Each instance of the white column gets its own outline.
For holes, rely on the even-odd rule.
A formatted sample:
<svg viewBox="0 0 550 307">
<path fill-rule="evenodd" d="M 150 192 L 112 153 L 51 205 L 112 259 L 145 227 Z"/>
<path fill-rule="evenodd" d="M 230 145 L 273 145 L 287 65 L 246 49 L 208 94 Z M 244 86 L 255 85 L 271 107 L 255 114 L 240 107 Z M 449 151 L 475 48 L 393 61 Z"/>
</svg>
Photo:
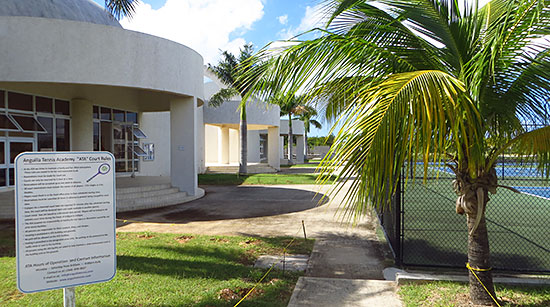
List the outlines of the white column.
<svg viewBox="0 0 550 307">
<path fill-rule="evenodd" d="M 282 152 L 281 147 L 282 142 L 279 141 L 281 140 L 279 127 L 268 128 L 268 155 L 267 153 L 268 159 L 268 164 L 277 170 L 280 170 L 280 156 Z"/>
<path fill-rule="evenodd" d="M 218 159 L 219 163 L 227 164 L 229 163 L 230 151 L 230 146 L 229 142 L 230 138 L 229 133 L 229 128 L 225 127 L 221 127 L 218 139 L 219 144 L 218 147 L 219 150 L 218 155 Z"/>
<path fill-rule="evenodd" d="M 302 135 L 296 135 L 296 163 L 304 163 L 304 136 Z"/>
<path fill-rule="evenodd" d="M 284 159 L 284 141 L 285 137 L 284 136 L 280 136 L 279 149 L 279 153 L 280 159 Z"/>
<path fill-rule="evenodd" d="M 82 99 L 72 99 L 71 104 L 71 150 L 76 151 L 93 151 L 93 106 L 90 101 Z"/>
<path fill-rule="evenodd" d="M 178 188 L 183 192 L 187 192 L 188 195 L 196 195 L 196 191 L 198 187 L 196 167 L 195 165 L 196 147 L 196 136 L 195 125 L 197 109 L 196 104 L 196 98 L 191 97 L 172 100 L 170 106 L 170 141 L 171 147 L 170 166 L 171 185 Z"/>
</svg>

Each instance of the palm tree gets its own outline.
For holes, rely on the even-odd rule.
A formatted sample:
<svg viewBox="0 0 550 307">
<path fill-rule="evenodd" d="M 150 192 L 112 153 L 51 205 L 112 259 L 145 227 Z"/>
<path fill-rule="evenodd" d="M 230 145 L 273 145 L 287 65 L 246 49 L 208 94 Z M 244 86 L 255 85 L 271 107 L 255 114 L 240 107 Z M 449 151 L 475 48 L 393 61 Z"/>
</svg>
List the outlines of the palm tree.
<svg viewBox="0 0 550 307">
<path fill-rule="evenodd" d="M 246 108 L 246 99 L 248 92 L 248 88 L 241 86 L 237 81 L 240 75 L 247 71 L 239 69 L 239 65 L 252 57 L 253 51 L 253 44 L 246 44 L 240 49 L 240 53 L 238 57 L 227 51 L 222 52 L 222 58 L 216 67 L 208 63 L 208 69 L 214 73 L 219 78 L 221 82 L 228 86 L 228 88 L 221 89 L 210 98 L 209 104 L 215 107 L 220 105 L 224 102 L 229 100 L 236 96 L 241 96 L 241 102 L 239 106 L 240 112 L 240 154 L 239 173 L 243 174 L 247 174 L 247 131 Z"/>
<path fill-rule="evenodd" d="M 271 99 L 269 103 L 279 105 L 280 109 L 280 115 L 284 116 L 288 115 L 288 153 L 288 165 L 292 165 L 293 151 L 293 140 L 292 117 L 295 115 L 301 114 L 304 110 L 305 106 L 303 102 L 303 96 L 297 96 L 293 95 L 289 96 L 282 95 L 278 95 Z"/>
<path fill-rule="evenodd" d="M 127 16 L 127 17 L 131 18 L 135 12 L 136 7 L 140 0 L 105 0 L 105 7 L 112 16 L 118 20 L 123 16 Z"/>
<path fill-rule="evenodd" d="M 330 159 L 321 163 L 326 170 L 341 168 L 336 185 L 340 187 L 346 179 L 352 182 L 344 205 L 349 218 L 367 213 L 370 205 L 377 207 L 387 206 L 403 168 L 413 167 L 405 161 L 422 160 L 426 169 L 429 162 L 448 162 L 455 174 L 454 189 L 457 194 L 456 213 L 466 215 L 468 234 L 468 259 L 470 270 L 470 298 L 476 304 L 492 303 L 495 294 L 492 279 L 488 238 L 485 215 L 490 193 L 495 193 L 499 186 L 495 171 L 496 158 L 504 151 L 512 147 L 526 159 L 534 160 L 546 177 L 550 177 L 550 127 L 527 131 L 522 128 L 522 122 L 543 123 L 550 95 L 550 26 L 550 2 L 541 0 L 493 0 L 481 8 L 476 0 L 331 0 L 324 5 L 329 13 L 327 27 L 319 38 L 294 43 L 283 50 L 274 51 L 267 48 L 258 53 L 256 60 L 262 63 L 261 81 L 242 81 L 255 84 L 258 95 L 266 95 L 283 90 L 290 93 L 298 91 L 309 93 L 309 99 L 320 98 L 327 100 L 330 113 L 339 117 L 341 126 L 329 154 Z M 488 291 L 475 279 L 474 271 Z"/>
<path fill-rule="evenodd" d="M 323 128 L 320 122 L 314 119 L 318 114 L 316 109 L 311 106 L 307 105 L 303 107 L 303 110 L 299 116 L 299 119 L 304 122 L 304 136 L 305 140 L 304 141 L 306 145 L 305 154 L 306 160 L 309 153 L 308 136 L 307 136 L 310 131 L 311 124 L 312 125 L 318 129 L 319 129 Z"/>
</svg>

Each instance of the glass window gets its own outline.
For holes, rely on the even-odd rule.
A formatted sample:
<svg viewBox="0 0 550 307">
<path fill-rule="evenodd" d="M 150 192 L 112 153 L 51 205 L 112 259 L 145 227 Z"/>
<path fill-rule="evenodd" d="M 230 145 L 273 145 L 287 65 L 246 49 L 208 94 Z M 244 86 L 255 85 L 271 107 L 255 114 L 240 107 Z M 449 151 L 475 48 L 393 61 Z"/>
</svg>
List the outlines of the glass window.
<svg viewBox="0 0 550 307">
<path fill-rule="evenodd" d="M 138 122 L 137 119 L 137 113 L 135 112 L 127 112 L 127 122 L 137 123 Z"/>
<path fill-rule="evenodd" d="M 133 150 L 135 155 L 139 157 L 146 157 L 147 155 L 147 154 L 142 148 L 137 145 L 134 145 Z"/>
<path fill-rule="evenodd" d="M 99 151 L 100 149 L 100 144 L 99 139 L 100 141 L 99 128 L 99 124 L 98 122 L 94 122 L 93 125 L 93 150 L 95 151 Z"/>
<path fill-rule="evenodd" d="M 108 122 L 101 122 L 100 128 L 101 130 L 101 151 L 107 151 L 112 152 L 112 124 Z"/>
<path fill-rule="evenodd" d="M 126 130 L 124 127 L 124 126 L 117 124 L 113 124 L 113 136 L 115 140 L 124 140 L 125 142 L 126 134 Z"/>
<path fill-rule="evenodd" d="M 10 152 L 10 163 L 12 163 L 13 164 L 15 159 L 17 155 L 23 152 L 29 152 L 33 151 L 33 146 L 32 142 L 25 142 L 11 141 L 9 142 Z"/>
<path fill-rule="evenodd" d="M 0 168 L 0 187 L 2 187 L 6 186 L 6 169 L 4 169 Z"/>
<path fill-rule="evenodd" d="M 143 138 L 147 138 L 147 137 L 144 133 L 143 131 L 136 127 L 133 127 L 132 132 L 135 137 L 139 139 Z"/>
<path fill-rule="evenodd" d="M 124 161 L 120 161 L 115 163 L 115 171 L 118 172 L 125 172 L 127 171 L 126 162 Z"/>
<path fill-rule="evenodd" d="M 0 91 L 0 108 L 5 108 L 5 92 L 1 90 Z"/>
<path fill-rule="evenodd" d="M 53 113 L 53 99 L 49 98 L 36 96 L 36 111 L 39 112 L 49 113 Z"/>
<path fill-rule="evenodd" d="M 99 119 L 99 107 L 97 106 L 93 106 L 93 118 L 95 119 Z"/>
<path fill-rule="evenodd" d="M 15 121 L 21 128 L 23 132 L 31 132 L 46 133 L 46 132 L 45 128 L 32 116 L 11 114 L 9 115 L 12 119 L 16 120 Z"/>
<path fill-rule="evenodd" d="M 12 186 L 14 185 L 14 175 L 15 171 L 14 173 L 14 168 L 9 168 L 9 185 Z"/>
<path fill-rule="evenodd" d="M 125 122 L 126 120 L 125 111 L 113 109 L 113 120 L 116 121 Z"/>
<path fill-rule="evenodd" d="M 0 114 L 0 131 L 20 131 L 18 127 L 17 127 L 15 123 L 11 118 L 4 114 Z"/>
<path fill-rule="evenodd" d="M 38 151 L 54 151 L 53 138 L 54 138 L 53 127 L 53 118 L 43 117 L 38 117 L 38 120 L 42 126 L 46 129 L 47 133 L 39 134 L 38 135 Z"/>
<path fill-rule="evenodd" d="M 5 143 L 6 142 L 2 141 L 0 143 L 0 165 L 6 164 L 5 163 Z M 2 171 L 0 168 L 0 172 Z"/>
<path fill-rule="evenodd" d="M 20 93 L 8 92 L 8 108 L 26 111 L 33 111 L 33 109 L 32 96 L 30 95 L 22 94 Z"/>
<path fill-rule="evenodd" d="M 67 101 L 61 100 L 57 100 L 56 98 L 55 103 L 55 112 L 56 114 L 65 115 L 70 115 L 70 103 Z"/>
<path fill-rule="evenodd" d="M 70 121 L 65 119 L 56 119 L 56 151 L 69 151 L 70 149 Z"/>
<path fill-rule="evenodd" d="M 111 110 L 112 109 L 108 108 L 101 107 L 101 120 L 111 120 Z"/>
<path fill-rule="evenodd" d="M 114 147 L 114 153 L 113 153 L 116 159 L 125 159 L 125 144 L 115 144 Z"/>
</svg>

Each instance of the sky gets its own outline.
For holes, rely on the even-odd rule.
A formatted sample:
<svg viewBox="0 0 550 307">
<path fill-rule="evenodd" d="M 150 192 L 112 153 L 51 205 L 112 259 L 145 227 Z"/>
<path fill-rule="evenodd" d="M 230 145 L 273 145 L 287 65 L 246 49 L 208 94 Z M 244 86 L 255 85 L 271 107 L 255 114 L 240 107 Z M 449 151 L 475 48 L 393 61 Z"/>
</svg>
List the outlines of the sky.
<svg viewBox="0 0 550 307">
<path fill-rule="evenodd" d="M 217 64 L 220 58 L 221 51 L 229 51 L 236 55 L 244 44 L 251 43 L 258 49 L 273 41 L 287 39 L 316 27 L 320 20 L 317 8 L 321 6 L 319 0 L 141 0 L 132 19 L 124 18 L 119 22 L 126 29 L 142 32 L 169 39 L 187 46 L 198 52 L 203 56 L 204 64 Z M 329 124 L 324 124 L 321 130 L 313 128 L 309 135 L 314 136 L 327 135 Z M 105 0 L 93 0 L 100 5 L 104 6 Z"/>
</svg>

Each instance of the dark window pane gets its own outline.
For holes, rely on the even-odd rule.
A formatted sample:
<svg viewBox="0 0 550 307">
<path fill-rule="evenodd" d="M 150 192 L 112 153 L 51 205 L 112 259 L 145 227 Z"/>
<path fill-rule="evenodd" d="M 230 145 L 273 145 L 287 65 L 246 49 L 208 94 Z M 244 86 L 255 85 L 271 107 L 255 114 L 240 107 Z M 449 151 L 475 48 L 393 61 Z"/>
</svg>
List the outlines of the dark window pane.
<svg viewBox="0 0 550 307">
<path fill-rule="evenodd" d="M 126 172 L 127 170 L 126 166 L 126 162 L 124 161 L 120 162 L 116 162 L 115 164 L 116 170 L 116 172 Z"/>
<path fill-rule="evenodd" d="M 95 151 L 99 151 L 100 147 L 99 140 L 99 123 L 95 122 L 93 124 L 93 150 Z"/>
<path fill-rule="evenodd" d="M 101 119 L 104 120 L 111 120 L 111 110 L 112 109 L 108 108 L 101 107 Z"/>
<path fill-rule="evenodd" d="M 147 154 L 142 148 L 137 145 L 134 145 L 133 149 L 136 156 L 140 157 L 144 157 L 148 155 Z"/>
<path fill-rule="evenodd" d="M 69 151 L 70 149 L 70 128 L 69 124 L 70 122 L 69 120 L 61 119 L 56 119 L 56 151 Z"/>
<path fill-rule="evenodd" d="M 38 134 L 38 151 L 54 151 L 53 140 L 54 135 L 53 130 L 53 120 L 52 118 L 44 117 L 38 117 L 38 120 L 46 130 L 48 132 L 44 134 Z"/>
<path fill-rule="evenodd" d="M 58 100 L 56 98 L 55 103 L 55 112 L 56 114 L 65 115 L 70 115 L 70 105 L 68 101 Z"/>
<path fill-rule="evenodd" d="M 46 131 L 38 121 L 32 116 L 19 115 L 11 114 L 10 116 L 12 117 L 23 130 L 23 132 L 33 132 L 46 133 Z"/>
<path fill-rule="evenodd" d="M 9 171 L 9 185 L 12 186 L 14 185 L 14 180 L 15 182 L 14 177 L 15 172 L 14 174 L 14 168 L 10 168 Z"/>
<path fill-rule="evenodd" d="M 10 163 L 14 163 L 14 161 L 17 155 L 23 152 L 30 152 L 33 150 L 32 143 L 28 142 L 24 142 L 12 141 L 10 143 L 9 141 L 10 151 Z"/>
<path fill-rule="evenodd" d="M 137 113 L 133 112 L 127 112 L 127 120 L 128 122 L 137 123 Z"/>
<path fill-rule="evenodd" d="M 6 172 L 7 170 L 3 168 L 0 168 L 0 187 L 5 187 L 7 182 L 6 179 Z"/>
<path fill-rule="evenodd" d="M 28 111 L 33 111 L 32 102 L 32 96 L 30 95 L 22 94 L 20 93 L 8 92 L 8 108 L 13 109 Z"/>
<path fill-rule="evenodd" d="M 143 138 L 147 138 L 147 137 L 143 131 L 136 127 L 133 127 L 132 131 L 134 136 L 139 139 Z"/>
<path fill-rule="evenodd" d="M 113 109 L 113 120 L 118 121 L 124 122 L 125 120 L 125 111 Z"/>
<path fill-rule="evenodd" d="M 125 159 L 125 145 L 123 144 L 115 144 L 114 147 L 114 155 L 116 159 Z"/>
<path fill-rule="evenodd" d="M 97 106 L 93 106 L 93 118 L 95 119 L 99 119 L 99 107 Z"/>
<path fill-rule="evenodd" d="M 37 96 L 36 99 L 36 111 L 39 112 L 49 113 L 53 113 L 53 99 L 44 97 L 41 97 Z"/>
<path fill-rule="evenodd" d="M 19 131 L 13 120 L 4 114 L 0 114 L 0 131 Z"/>
<path fill-rule="evenodd" d="M 113 124 L 113 136 L 115 140 L 121 140 L 125 141 L 126 135 L 126 130 L 124 126 L 116 124 Z"/>
<path fill-rule="evenodd" d="M 112 152 L 112 124 L 107 122 L 101 122 L 101 127 L 100 125 L 101 133 L 101 151 L 107 151 Z"/>
<path fill-rule="evenodd" d="M 0 108 L 5 108 L 5 92 L 0 90 Z"/>
<path fill-rule="evenodd" d="M 5 164 L 5 142 L 0 142 L 0 165 Z M 0 171 L 1 173 L 1 169 Z"/>
</svg>

